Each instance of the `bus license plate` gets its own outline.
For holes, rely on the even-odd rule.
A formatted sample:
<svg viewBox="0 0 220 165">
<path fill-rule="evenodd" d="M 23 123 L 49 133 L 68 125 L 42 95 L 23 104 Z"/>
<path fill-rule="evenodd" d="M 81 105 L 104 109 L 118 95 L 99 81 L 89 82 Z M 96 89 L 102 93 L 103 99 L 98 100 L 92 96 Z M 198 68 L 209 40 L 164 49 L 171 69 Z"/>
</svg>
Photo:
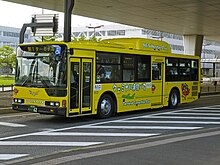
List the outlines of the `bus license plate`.
<svg viewBox="0 0 220 165">
<path fill-rule="evenodd" d="M 37 107 L 35 106 L 29 106 L 28 109 L 28 111 L 33 112 L 37 112 Z"/>
</svg>

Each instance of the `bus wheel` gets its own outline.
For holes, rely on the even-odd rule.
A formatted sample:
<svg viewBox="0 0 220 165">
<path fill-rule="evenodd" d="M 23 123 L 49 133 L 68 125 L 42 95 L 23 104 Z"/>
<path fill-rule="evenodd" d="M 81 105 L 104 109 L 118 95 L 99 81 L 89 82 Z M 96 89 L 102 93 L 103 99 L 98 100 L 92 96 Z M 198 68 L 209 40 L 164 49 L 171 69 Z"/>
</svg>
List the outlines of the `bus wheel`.
<svg viewBox="0 0 220 165">
<path fill-rule="evenodd" d="M 169 98 L 169 105 L 168 103 L 169 108 L 173 108 L 172 109 L 177 107 L 179 102 L 179 92 L 175 89 L 171 90 L 171 92 Z"/>
<path fill-rule="evenodd" d="M 112 116 L 113 114 L 114 109 L 115 105 L 112 98 L 109 94 L 106 94 L 102 96 L 99 101 L 98 106 L 98 111 L 97 113 L 99 118 L 108 118 Z"/>
</svg>

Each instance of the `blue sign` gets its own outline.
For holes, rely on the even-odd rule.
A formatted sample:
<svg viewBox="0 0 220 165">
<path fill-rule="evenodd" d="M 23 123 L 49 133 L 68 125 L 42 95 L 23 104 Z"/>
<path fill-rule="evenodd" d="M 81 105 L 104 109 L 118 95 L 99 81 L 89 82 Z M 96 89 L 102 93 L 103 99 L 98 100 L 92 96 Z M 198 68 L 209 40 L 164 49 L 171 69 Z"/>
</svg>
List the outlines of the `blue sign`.
<svg viewBox="0 0 220 165">
<path fill-rule="evenodd" d="M 57 45 L 53 47 L 55 48 L 54 53 L 56 55 L 60 55 L 61 53 L 61 47 Z"/>
</svg>

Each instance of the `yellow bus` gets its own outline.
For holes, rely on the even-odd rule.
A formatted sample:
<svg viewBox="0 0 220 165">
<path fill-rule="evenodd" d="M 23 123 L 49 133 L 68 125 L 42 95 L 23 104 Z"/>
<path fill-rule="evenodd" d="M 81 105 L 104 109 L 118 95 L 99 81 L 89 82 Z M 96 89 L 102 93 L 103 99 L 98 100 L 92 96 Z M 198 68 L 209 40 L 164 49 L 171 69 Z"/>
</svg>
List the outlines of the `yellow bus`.
<svg viewBox="0 0 220 165">
<path fill-rule="evenodd" d="M 28 111 L 45 114 L 60 115 L 67 117 L 83 115 L 95 114 L 102 118 L 107 118 L 117 113 L 129 111 L 158 108 L 166 106 L 170 108 L 176 108 L 178 104 L 188 103 L 198 99 L 200 95 L 200 60 L 198 56 L 172 54 L 169 44 L 163 41 L 154 40 L 139 38 L 123 38 L 119 39 L 113 39 L 103 40 L 99 42 L 86 41 L 76 42 L 49 42 L 21 44 L 17 50 L 17 61 L 13 102 L 13 110 Z"/>
</svg>

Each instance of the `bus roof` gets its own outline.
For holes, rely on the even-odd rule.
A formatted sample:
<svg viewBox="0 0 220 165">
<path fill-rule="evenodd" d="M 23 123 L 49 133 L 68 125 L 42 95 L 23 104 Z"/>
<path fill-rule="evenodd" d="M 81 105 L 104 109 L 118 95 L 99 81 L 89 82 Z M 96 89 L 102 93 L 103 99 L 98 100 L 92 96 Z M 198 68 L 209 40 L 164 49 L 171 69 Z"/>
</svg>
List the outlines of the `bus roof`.
<svg viewBox="0 0 220 165">
<path fill-rule="evenodd" d="M 156 52 L 167 53 L 171 53 L 171 49 L 169 44 L 166 42 L 157 40 L 141 38 L 115 38 L 113 39 L 105 39 L 97 42 L 85 40 L 86 41 L 75 41 L 67 43 L 70 44 L 76 45 L 80 47 L 84 45 L 91 46 L 96 46 L 117 48 L 121 48 L 125 49 L 134 50 L 147 51 Z M 59 42 L 55 41 L 57 42 L 41 42 L 29 43 L 25 43 L 19 44 L 19 46 L 26 45 L 36 45 L 55 44 L 68 44 L 64 42 Z"/>
<path fill-rule="evenodd" d="M 63 44 L 68 46 L 68 48 L 84 49 L 91 50 L 95 50 L 100 51 L 100 50 L 104 51 L 108 50 L 109 51 L 115 49 L 118 53 L 119 49 L 126 51 L 133 51 L 131 50 L 143 52 L 141 53 L 142 55 L 145 51 L 151 54 L 157 53 L 157 55 L 168 56 L 187 58 L 197 59 L 201 58 L 199 56 L 195 56 L 184 54 L 173 54 L 171 51 L 170 45 L 166 42 L 157 40 L 141 38 L 117 38 L 113 39 L 106 39 L 99 41 L 96 42 L 87 40 L 79 41 L 64 42 L 62 41 L 43 42 L 25 43 L 19 44 L 19 46 L 37 45 L 58 44 Z"/>
<path fill-rule="evenodd" d="M 167 42 L 155 40 L 142 38 L 116 38 L 114 39 L 106 39 L 101 41 L 102 43 L 106 43 L 110 44 L 115 45 L 115 44 L 123 46 L 125 48 L 129 49 L 133 49 L 145 51 L 161 52 L 166 53 L 171 53 L 171 50 L 170 46 Z"/>
</svg>

